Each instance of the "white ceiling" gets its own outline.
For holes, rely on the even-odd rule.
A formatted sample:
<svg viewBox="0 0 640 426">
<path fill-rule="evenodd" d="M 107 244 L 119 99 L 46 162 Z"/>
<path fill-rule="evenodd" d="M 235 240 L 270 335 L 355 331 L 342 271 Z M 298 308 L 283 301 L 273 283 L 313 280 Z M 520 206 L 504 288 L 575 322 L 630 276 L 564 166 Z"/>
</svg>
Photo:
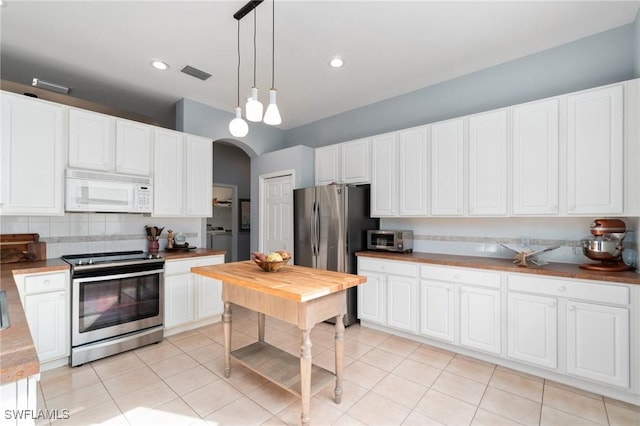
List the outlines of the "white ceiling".
<svg viewBox="0 0 640 426">
<path fill-rule="evenodd" d="M 275 7 L 276 86 L 283 129 L 295 127 L 559 45 L 632 22 L 640 7 L 640 1 L 510 1 L 494 2 L 472 1 L 342 1 L 276 0 Z M 236 105 L 237 21 L 231 16 L 247 1 L 30 1 L 4 0 L 1 8 L 1 78 L 27 84 L 35 77 L 72 87 L 70 95 L 151 116 L 161 122 L 172 116 L 174 103 L 184 97 L 231 112 Z M 267 0 L 257 8 L 257 81 L 261 100 L 266 107 L 271 80 L 271 20 L 272 0 Z M 253 17 L 252 13 L 240 21 L 242 50 L 240 98 L 246 98 L 252 85 Z M 179 72 L 187 64 L 214 75 L 204 82 Z M 149 66 L 152 57 L 169 62 L 171 69 L 162 73 Z M 328 60 L 335 55 L 343 56 L 346 65 L 340 70 L 329 69 Z"/>
</svg>

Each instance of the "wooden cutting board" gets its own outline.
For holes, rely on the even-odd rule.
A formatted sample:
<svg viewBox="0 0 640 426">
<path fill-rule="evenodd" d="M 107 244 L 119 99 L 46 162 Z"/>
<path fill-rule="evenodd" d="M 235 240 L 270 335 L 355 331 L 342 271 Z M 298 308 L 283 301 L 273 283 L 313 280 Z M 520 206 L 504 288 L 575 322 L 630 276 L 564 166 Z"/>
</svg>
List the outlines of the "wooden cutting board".
<svg viewBox="0 0 640 426">
<path fill-rule="evenodd" d="M 13 263 L 27 261 L 46 260 L 46 242 L 39 242 L 39 234 L 0 234 L 0 263 Z"/>
</svg>

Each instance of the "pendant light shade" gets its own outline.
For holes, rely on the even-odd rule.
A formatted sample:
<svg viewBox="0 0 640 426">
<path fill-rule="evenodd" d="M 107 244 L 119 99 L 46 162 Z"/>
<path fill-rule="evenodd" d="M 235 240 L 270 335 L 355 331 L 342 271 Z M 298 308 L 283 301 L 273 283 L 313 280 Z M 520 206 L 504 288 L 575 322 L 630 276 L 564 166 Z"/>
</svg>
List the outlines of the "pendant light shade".
<svg viewBox="0 0 640 426">
<path fill-rule="evenodd" d="M 245 137 L 248 133 L 248 125 L 245 120 L 241 116 L 241 108 L 236 106 L 235 111 L 235 117 L 229 124 L 229 130 L 231 134 L 235 137 Z"/>
<path fill-rule="evenodd" d="M 251 97 L 247 98 L 246 109 L 246 116 L 247 120 L 254 122 L 259 122 L 262 120 L 263 112 L 263 104 L 258 101 L 258 90 L 256 87 L 252 87 L 251 92 Z"/>
<path fill-rule="evenodd" d="M 268 107 L 264 116 L 264 123 L 271 125 L 278 125 L 282 123 L 282 121 L 279 110 L 277 106 L 276 101 L 277 90 L 271 88 L 269 98 L 270 98 Z"/>
</svg>

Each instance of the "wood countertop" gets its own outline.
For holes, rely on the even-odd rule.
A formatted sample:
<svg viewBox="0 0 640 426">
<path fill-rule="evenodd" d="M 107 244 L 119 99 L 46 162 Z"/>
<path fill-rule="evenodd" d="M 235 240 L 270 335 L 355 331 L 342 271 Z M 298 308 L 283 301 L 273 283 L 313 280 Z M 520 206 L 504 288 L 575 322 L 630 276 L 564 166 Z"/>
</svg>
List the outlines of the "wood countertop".
<svg viewBox="0 0 640 426">
<path fill-rule="evenodd" d="M 192 250 L 186 251 L 173 251 L 169 252 L 165 251 L 161 251 L 158 253 L 168 261 L 184 259 L 196 257 L 210 256 L 219 255 L 225 255 L 226 251 L 222 250 L 218 250 L 202 248 L 197 248 Z"/>
<path fill-rule="evenodd" d="M 404 261 L 447 266 L 462 267 L 493 270 L 505 272 L 523 273 L 556 277 L 570 278 L 586 280 L 594 280 L 614 283 L 633 284 L 640 284 L 640 274 L 634 271 L 620 272 L 604 272 L 581 269 L 578 264 L 558 263 L 552 263 L 542 266 L 533 266 L 523 267 L 515 265 L 511 259 L 453 255 L 432 253 L 401 253 L 370 251 L 356 252 L 357 256 L 391 260 Z"/>
<path fill-rule="evenodd" d="M 267 294 L 274 295 L 299 302 L 304 302 L 344 290 L 365 282 L 366 278 L 362 276 L 322 270 L 296 265 L 284 265 L 278 272 L 266 272 L 261 269 L 252 261 L 243 261 L 217 265 L 197 267 L 190 269 L 194 273 L 259 291 Z"/>
</svg>

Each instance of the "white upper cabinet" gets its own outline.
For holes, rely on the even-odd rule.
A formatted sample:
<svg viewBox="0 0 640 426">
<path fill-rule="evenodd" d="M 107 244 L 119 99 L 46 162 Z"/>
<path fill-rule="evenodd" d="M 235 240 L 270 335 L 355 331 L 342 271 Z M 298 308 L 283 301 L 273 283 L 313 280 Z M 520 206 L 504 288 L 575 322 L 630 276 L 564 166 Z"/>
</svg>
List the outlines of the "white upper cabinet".
<svg viewBox="0 0 640 426">
<path fill-rule="evenodd" d="M 463 199 L 464 195 L 464 119 L 458 119 L 434 124 L 431 127 L 431 215 L 436 216 L 458 216 L 464 213 Z"/>
<path fill-rule="evenodd" d="M 623 214 L 624 141 L 623 136 L 623 84 L 582 92 L 567 97 L 567 213 L 591 215 L 602 214 Z"/>
<path fill-rule="evenodd" d="M 116 122 L 116 172 L 127 174 L 147 176 L 151 176 L 152 127 L 150 126 L 126 120 L 117 119 Z"/>
<path fill-rule="evenodd" d="M 213 142 L 209 139 L 190 135 L 186 135 L 186 185 L 185 189 L 186 193 L 186 212 L 187 216 L 209 217 L 212 216 L 212 198 L 213 176 Z"/>
<path fill-rule="evenodd" d="M 153 182 L 154 196 L 153 216 L 179 216 L 184 214 L 184 153 L 183 134 L 175 131 L 157 128 L 154 137 L 154 178 Z"/>
<path fill-rule="evenodd" d="M 316 148 L 315 153 L 315 181 L 316 185 L 327 185 L 333 183 L 358 184 L 369 183 L 371 179 L 371 170 L 370 139 L 367 138 Z"/>
<path fill-rule="evenodd" d="M 0 148 L 1 179 L 0 192 L 0 215 L 62 215 L 64 211 L 64 175 L 66 127 L 64 109 L 56 104 L 9 93 L 2 92 L 2 124 Z"/>
<path fill-rule="evenodd" d="M 507 179 L 508 175 L 507 152 L 507 110 L 504 109 L 476 115 L 469 117 L 469 215 L 484 215 L 499 216 L 507 214 Z"/>
<path fill-rule="evenodd" d="M 396 216 L 398 213 L 398 148 L 397 142 L 398 138 L 397 133 L 391 133 L 372 137 L 372 172 L 371 195 L 371 216 L 375 217 L 390 216 Z"/>
<path fill-rule="evenodd" d="M 512 201 L 512 214 L 517 215 L 542 215 L 557 214 L 559 209 L 559 109 L 557 99 L 542 101 L 513 107 L 512 150 L 513 182 Z"/>
<path fill-rule="evenodd" d="M 80 109 L 69 108 L 69 159 L 68 163 L 70 167 L 127 174 L 147 176 L 151 176 L 151 168 L 152 126 Z"/>
<path fill-rule="evenodd" d="M 114 127 L 115 121 L 114 117 L 88 111 L 70 108 L 69 113 L 69 166 L 73 168 L 79 168 L 103 171 L 112 171 L 115 163 L 115 150 Z"/>
<path fill-rule="evenodd" d="M 420 127 L 413 129 L 399 132 L 399 186 L 398 190 L 399 202 L 399 215 L 404 216 L 424 216 L 428 214 L 428 145 L 429 127 Z"/>
</svg>

